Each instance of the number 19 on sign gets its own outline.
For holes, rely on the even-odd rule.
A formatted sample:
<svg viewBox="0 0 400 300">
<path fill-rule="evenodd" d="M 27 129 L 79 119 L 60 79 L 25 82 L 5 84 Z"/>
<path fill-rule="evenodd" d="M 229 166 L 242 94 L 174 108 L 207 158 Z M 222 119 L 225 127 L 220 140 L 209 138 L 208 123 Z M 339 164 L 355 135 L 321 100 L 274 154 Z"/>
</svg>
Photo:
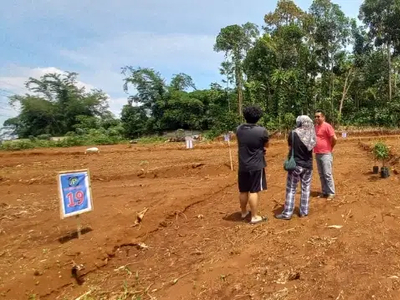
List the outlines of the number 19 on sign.
<svg viewBox="0 0 400 300">
<path fill-rule="evenodd" d="M 69 192 L 66 196 L 68 199 L 68 205 L 66 205 L 70 208 L 74 208 L 73 207 L 82 205 L 85 199 L 84 197 L 85 197 L 84 193 L 81 191 L 77 191 L 75 194 L 71 192 Z"/>
<path fill-rule="evenodd" d="M 58 180 L 60 199 L 60 208 L 61 218 L 64 218 L 72 216 L 78 216 L 78 215 L 92 210 L 93 208 L 90 181 L 89 170 L 80 170 L 76 171 L 60 172 L 58 176 Z"/>
</svg>

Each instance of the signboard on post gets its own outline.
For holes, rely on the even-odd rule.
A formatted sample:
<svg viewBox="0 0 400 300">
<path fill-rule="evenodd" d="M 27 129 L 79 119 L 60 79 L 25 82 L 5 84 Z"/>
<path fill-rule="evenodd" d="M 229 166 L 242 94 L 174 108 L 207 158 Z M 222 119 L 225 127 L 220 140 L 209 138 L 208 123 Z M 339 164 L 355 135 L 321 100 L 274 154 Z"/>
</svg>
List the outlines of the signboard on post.
<svg viewBox="0 0 400 300">
<path fill-rule="evenodd" d="M 60 213 L 61 219 L 72 216 L 78 216 L 83 213 L 88 212 L 93 210 L 93 205 L 91 189 L 89 170 L 85 169 L 86 170 L 67 171 L 59 172 L 57 179 L 58 179 L 58 184 L 60 200 Z"/>
<path fill-rule="evenodd" d="M 186 149 L 192 149 L 193 147 L 193 138 L 190 136 L 186 136 L 185 139 L 186 145 Z"/>
<path fill-rule="evenodd" d="M 230 145 L 230 134 L 229 132 L 225 134 L 224 135 L 224 141 L 228 143 L 229 152 L 230 162 L 231 169 L 233 172 L 233 166 L 232 153 Z"/>
</svg>

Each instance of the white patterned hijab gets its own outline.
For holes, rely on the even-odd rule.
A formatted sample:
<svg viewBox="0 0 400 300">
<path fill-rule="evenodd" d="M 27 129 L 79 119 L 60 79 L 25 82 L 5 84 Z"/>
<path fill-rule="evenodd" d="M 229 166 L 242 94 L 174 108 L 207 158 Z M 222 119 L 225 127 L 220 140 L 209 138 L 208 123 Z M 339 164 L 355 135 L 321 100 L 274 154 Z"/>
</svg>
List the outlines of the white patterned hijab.
<svg viewBox="0 0 400 300">
<path fill-rule="evenodd" d="M 310 117 L 306 115 L 297 116 L 296 123 L 297 128 L 293 131 L 296 132 L 300 139 L 310 152 L 315 146 L 316 144 L 316 135 L 314 126 L 313 122 Z"/>
</svg>

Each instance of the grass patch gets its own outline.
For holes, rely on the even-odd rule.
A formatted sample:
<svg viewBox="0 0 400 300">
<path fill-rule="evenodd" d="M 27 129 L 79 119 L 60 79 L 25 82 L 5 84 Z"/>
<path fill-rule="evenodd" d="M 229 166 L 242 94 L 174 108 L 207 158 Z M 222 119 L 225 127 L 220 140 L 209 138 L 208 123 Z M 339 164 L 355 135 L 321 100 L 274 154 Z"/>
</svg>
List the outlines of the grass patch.
<svg viewBox="0 0 400 300">
<path fill-rule="evenodd" d="M 7 151 L 14 151 L 41 148 L 68 147 L 80 146 L 103 145 L 113 145 L 126 142 L 128 142 L 121 137 L 113 136 L 108 136 L 104 134 L 98 135 L 77 135 L 65 137 L 64 139 L 57 141 L 48 140 L 35 138 L 29 139 L 25 139 L 10 141 L 3 141 L 2 145 L 0 146 L 0 150 Z"/>
<path fill-rule="evenodd" d="M 142 137 L 135 140 L 138 144 L 150 144 L 165 143 L 168 139 L 167 137 L 157 136 L 149 136 L 147 137 Z"/>
</svg>

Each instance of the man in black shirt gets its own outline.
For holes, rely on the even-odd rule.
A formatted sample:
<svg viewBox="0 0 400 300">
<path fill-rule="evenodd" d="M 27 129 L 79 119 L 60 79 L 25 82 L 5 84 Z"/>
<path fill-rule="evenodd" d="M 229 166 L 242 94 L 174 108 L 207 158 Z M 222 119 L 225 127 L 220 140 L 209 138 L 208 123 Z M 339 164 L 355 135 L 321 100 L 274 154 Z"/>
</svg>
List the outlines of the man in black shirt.
<svg viewBox="0 0 400 300">
<path fill-rule="evenodd" d="M 247 203 L 249 203 L 251 211 L 251 224 L 255 224 L 266 220 L 267 218 L 258 215 L 257 206 L 259 197 L 258 193 L 263 190 L 267 190 L 265 171 L 266 163 L 264 155 L 266 147 L 268 147 L 269 136 L 267 130 L 263 127 L 256 124 L 262 116 L 262 111 L 259 107 L 253 106 L 244 108 L 243 113 L 244 117 L 247 123 L 243 124 L 238 127 L 236 132 L 238 144 L 239 166 L 238 179 L 238 183 L 240 195 L 240 202 L 242 217 L 243 220 L 248 216 Z"/>
</svg>

